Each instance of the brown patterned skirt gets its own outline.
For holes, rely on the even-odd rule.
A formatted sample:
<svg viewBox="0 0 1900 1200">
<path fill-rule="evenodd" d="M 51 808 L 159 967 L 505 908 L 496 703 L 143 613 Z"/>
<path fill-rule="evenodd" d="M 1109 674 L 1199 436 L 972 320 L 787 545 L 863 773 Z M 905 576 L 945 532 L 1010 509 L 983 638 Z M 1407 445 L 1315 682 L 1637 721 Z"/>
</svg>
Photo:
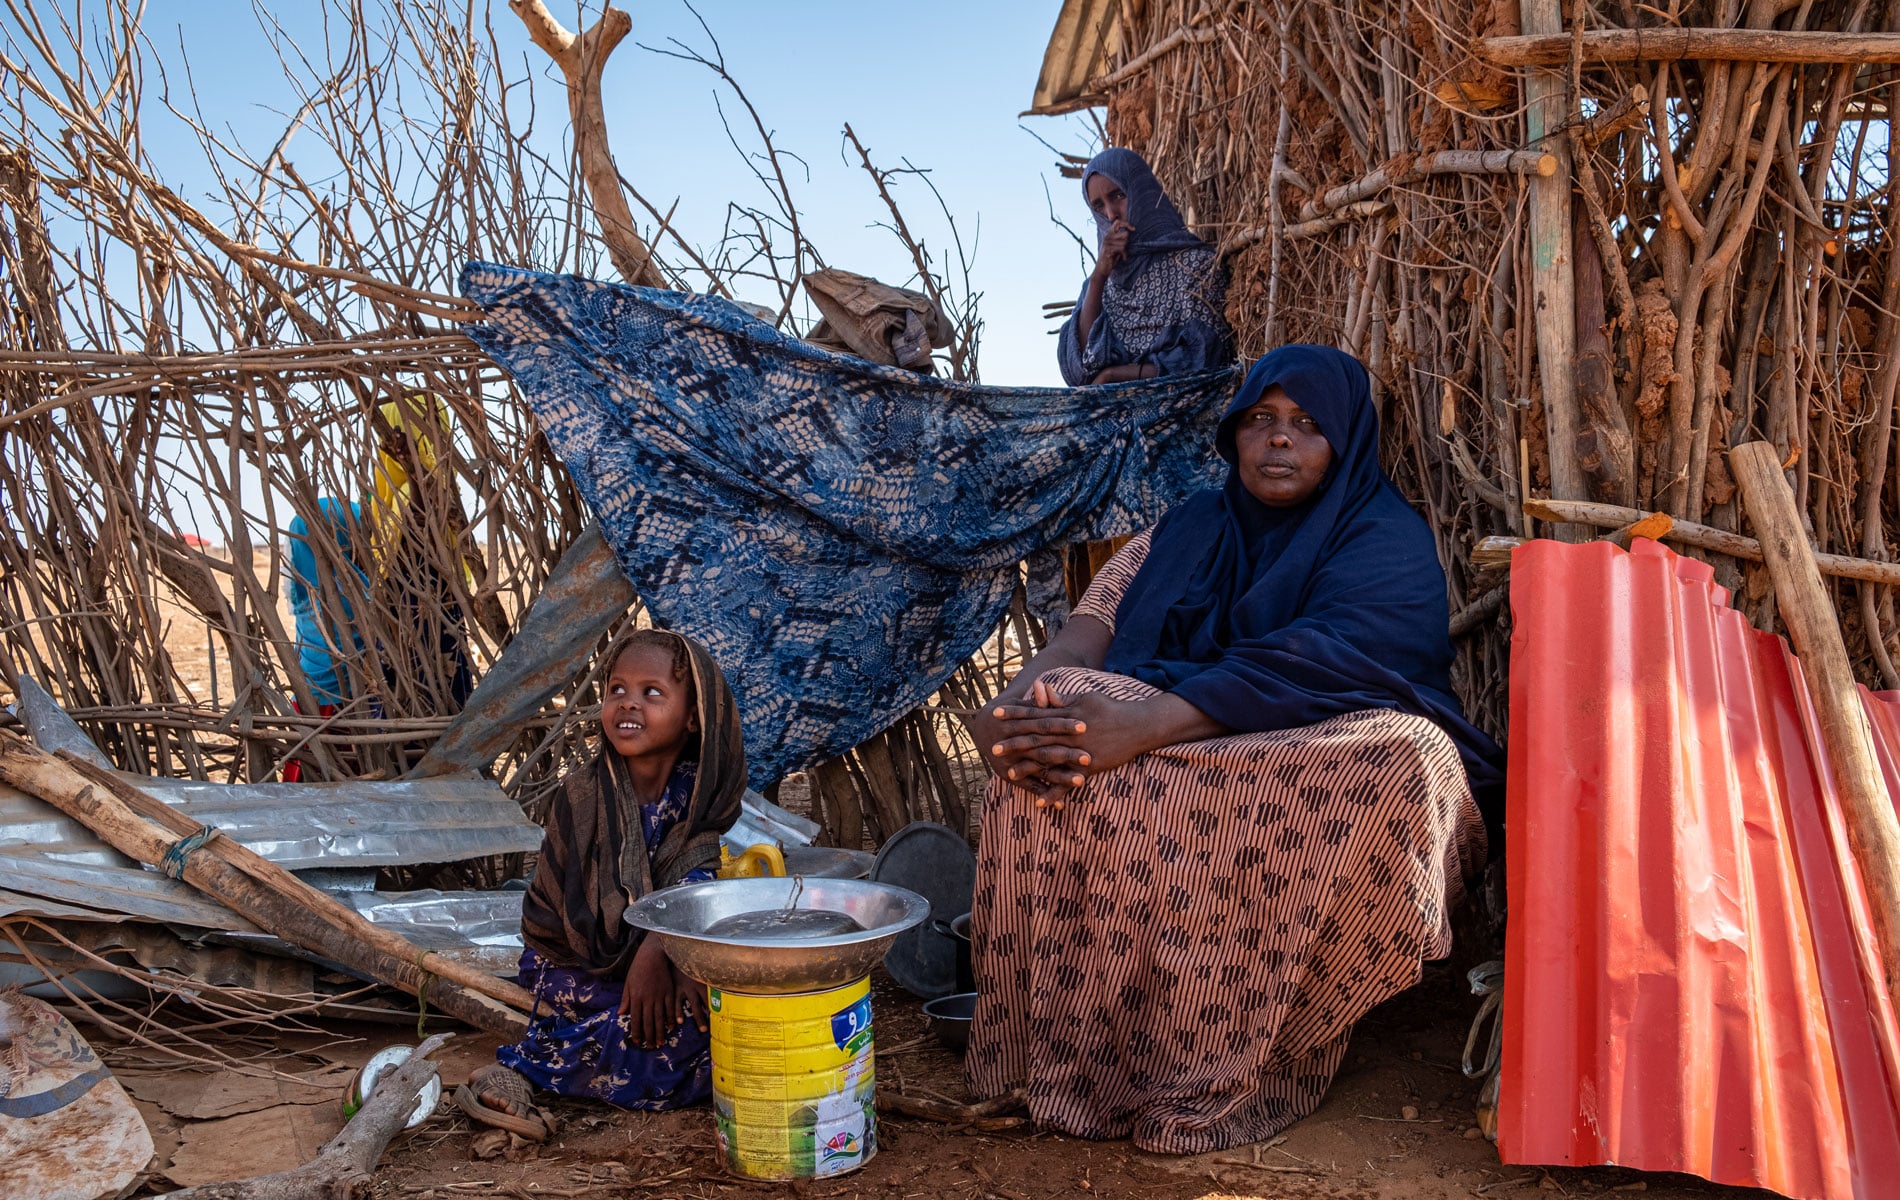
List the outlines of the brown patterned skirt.
<svg viewBox="0 0 1900 1200">
<path fill-rule="evenodd" d="M 986 798 L 972 928 L 979 1001 L 966 1065 L 973 1088 L 984 1097 L 1025 1086 L 1036 1122 L 1083 1138 L 1132 1138 L 1144 1150 L 1184 1155 L 1265 1139 L 1317 1107 L 1343 1056 L 1353 1026 L 1370 1008 L 1417 982 L 1423 961 L 1449 953 L 1448 909 L 1484 858 L 1485 834 L 1452 741 L 1424 717 L 1368 710 L 1300 729 L 1228 737 L 1164 748 L 1091 780 L 1059 814 L 1035 808 L 1033 798 L 992 778 Z M 1139 680 L 1065 668 L 1043 677 L 1064 694 L 1090 690 L 1132 701 L 1154 693 Z"/>
</svg>

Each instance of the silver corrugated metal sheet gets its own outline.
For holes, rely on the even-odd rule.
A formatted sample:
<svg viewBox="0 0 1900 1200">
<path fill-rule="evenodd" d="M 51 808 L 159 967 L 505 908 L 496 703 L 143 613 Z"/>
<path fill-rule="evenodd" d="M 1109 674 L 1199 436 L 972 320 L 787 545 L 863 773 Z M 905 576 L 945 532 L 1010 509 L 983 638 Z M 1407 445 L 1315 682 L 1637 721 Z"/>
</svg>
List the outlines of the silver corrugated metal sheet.
<svg viewBox="0 0 1900 1200">
<path fill-rule="evenodd" d="M 542 832 L 493 781 L 470 777 L 381 782 L 222 784 L 121 774 L 121 778 L 287 869 L 306 871 L 312 884 L 337 891 L 368 890 L 379 867 L 444 862 L 538 849 Z M 18 913 L 54 917 L 129 918 L 246 932 L 255 927 L 194 891 L 116 853 L 83 825 L 38 799 L 0 783 L 0 916 Z M 23 716 L 38 743 L 102 765 L 106 759 L 35 680 L 23 675 L 17 682 Z"/>
<path fill-rule="evenodd" d="M 722 837 L 723 844 L 737 855 L 754 844 L 767 843 L 782 847 L 810 845 L 822 830 L 818 824 L 772 803 L 748 788 L 742 796 L 742 811 L 737 821 Z"/>
<path fill-rule="evenodd" d="M 147 921 L 220 933 L 227 943 L 277 954 L 304 955 L 184 885 L 142 868 L 63 863 L 0 851 L 0 906 L 0 918 L 19 915 L 88 922 Z M 455 892 L 423 890 L 410 892 L 342 892 L 336 896 L 373 923 L 397 932 L 419 947 L 499 975 L 513 975 L 520 953 L 521 891 Z"/>
<path fill-rule="evenodd" d="M 519 806 L 491 781 L 446 779 L 357 783 L 235 785 L 127 777 L 154 795 L 285 867 L 374 867 L 448 861 L 539 849 L 542 831 L 525 817 Z"/>
<path fill-rule="evenodd" d="M 127 781 L 287 868 L 334 867 L 364 868 L 448 861 L 538 849 L 542 833 L 492 781 L 445 779 L 324 784 L 266 784 L 232 785 L 125 775 Z M 27 844 L 70 851 L 106 850 L 88 830 L 37 799 L 0 784 L 0 846 Z"/>
<path fill-rule="evenodd" d="M 93 921 L 100 919 L 101 914 L 95 910 L 68 905 L 42 897 L 0 888 L 0 919 L 17 915 L 42 917 L 58 919 L 65 918 Z M 0 987 L 8 986 L 4 980 L 0 980 Z"/>
<path fill-rule="evenodd" d="M 399 893 L 353 893 L 343 898 L 372 923 L 398 932 L 418 946 L 498 976 L 515 976 L 522 950 L 521 919 L 524 891 L 452 892 L 423 890 Z"/>
<path fill-rule="evenodd" d="M 484 780 L 430 780 L 362 783 L 227 785 L 125 776 L 131 782 L 288 869 L 311 870 L 321 884 L 338 882 L 340 870 L 368 878 L 381 866 L 439 862 L 538 849 L 542 833 L 494 783 Z M 187 886 L 131 861 L 98 840 L 88 829 L 37 799 L 0 784 L 0 917 L 14 914 L 111 921 L 133 919 L 228 932 L 255 932 L 254 926 Z M 518 931 L 519 898 L 513 899 L 514 925 Z"/>
<path fill-rule="evenodd" d="M 514 976 L 522 948 L 520 932 L 523 891 L 455 892 L 420 890 L 408 892 L 339 894 L 339 898 L 377 926 L 397 932 L 418 947 L 498 976 Z M 220 935 L 219 942 L 295 957 L 310 957 L 295 947 L 265 933 Z"/>
<path fill-rule="evenodd" d="M 1023 115 L 1053 115 L 1083 109 L 1101 100 L 1087 89 L 1090 82 L 1106 73 L 1108 64 L 1120 46 L 1119 0 L 1065 0 L 1047 47 L 1031 106 Z"/>
<path fill-rule="evenodd" d="M 136 919 L 219 930 L 250 931 L 255 926 L 185 884 L 121 858 L 116 865 L 54 857 L 35 846 L 0 846 L 0 916 L 19 914 L 111 920 Z M 100 847 L 104 855 L 114 855 L 109 849 Z"/>
</svg>

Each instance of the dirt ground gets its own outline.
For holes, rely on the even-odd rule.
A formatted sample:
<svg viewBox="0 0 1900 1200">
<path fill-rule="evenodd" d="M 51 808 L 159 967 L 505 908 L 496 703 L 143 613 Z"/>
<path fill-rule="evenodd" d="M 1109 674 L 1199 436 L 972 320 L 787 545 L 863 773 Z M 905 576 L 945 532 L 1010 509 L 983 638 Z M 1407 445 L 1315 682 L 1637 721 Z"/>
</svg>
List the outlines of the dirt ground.
<svg viewBox="0 0 1900 1200">
<path fill-rule="evenodd" d="M 1345 1064 L 1320 1110 L 1266 1144 L 1184 1159 L 1147 1154 L 1124 1142 L 1095 1143 L 1030 1129 L 983 1134 L 901 1116 L 879 1115 L 879 1154 L 859 1172 L 797 1185 L 767 1185 L 736 1179 L 722 1171 L 708 1108 L 658 1115 L 632 1114 L 598 1104 L 553 1101 L 564 1128 L 532 1159 L 480 1161 L 471 1155 L 474 1130 L 446 1099 L 431 1122 L 390 1147 L 373 1193 L 394 1200 L 709 1198 L 754 1194 L 880 1200 L 1119 1196 L 1174 1200 L 1447 1200 L 1475 1196 L 1619 1196 L 1638 1192 L 1654 1200 L 1773 1200 L 1770 1193 L 1621 1169 L 1543 1169 L 1504 1165 L 1471 1123 L 1477 1087 L 1456 1066 L 1476 1001 L 1466 993 L 1461 969 L 1434 963 L 1419 987 L 1383 1005 L 1361 1023 Z M 383 1045 L 416 1041 L 414 1027 L 352 1025 L 328 1035 L 207 1036 L 219 1051 L 295 1077 L 295 1081 L 241 1076 L 211 1068 L 188 1072 L 133 1047 L 94 1042 L 137 1100 L 159 1147 L 159 1172 L 138 1195 L 286 1169 L 308 1160 L 343 1125 L 337 1099 L 356 1066 Z M 936 1098 L 967 1100 L 959 1060 L 928 1038 L 920 1003 L 880 976 L 874 1001 L 880 1086 Z M 228 663 L 202 640 L 190 614 L 180 611 L 169 647 L 201 701 L 232 695 Z M 492 1059 L 495 1039 L 464 1031 L 439 1057 L 448 1090 Z M 781 798 L 800 809 L 802 794 Z"/>
<path fill-rule="evenodd" d="M 1038 1131 L 960 1132 L 930 1121 L 880 1115 L 878 1155 L 854 1174 L 795 1185 L 768 1185 L 736 1180 L 721 1169 L 707 1108 L 657 1115 L 632 1114 L 596 1104 L 555 1101 L 563 1127 L 555 1140 L 526 1161 L 473 1160 L 469 1122 L 446 1103 L 431 1122 L 390 1148 L 376 1182 L 374 1195 L 405 1200 L 486 1200 L 491 1197 L 704 1198 L 766 1194 L 882 1200 L 946 1197 L 974 1200 L 1064 1196 L 1143 1197 L 1152 1200 L 1307 1200 L 1430 1200 L 1507 1195 L 1612 1196 L 1641 1192 L 1653 1200 L 1738 1200 L 1771 1194 L 1619 1169 L 1540 1169 L 1500 1165 L 1494 1147 L 1475 1135 L 1470 1113 L 1477 1086 L 1456 1068 L 1473 1003 L 1453 967 L 1435 964 L 1420 987 L 1385 1004 L 1362 1023 L 1341 1073 L 1322 1108 L 1266 1145 L 1180 1159 L 1145 1154 L 1126 1142 L 1094 1143 Z M 107 1050 L 154 1130 L 167 1171 L 144 1192 L 293 1166 L 342 1125 L 334 1098 L 348 1070 L 380 1045 L 413 1039 L 413 1029 L 357 1027 L 351 1039 L 294 1035 L 242 1048 L 258 1061 L 305 1073 L 306 1085 L 279 1085 L 289 1103 L 249 1104 L 215 1072 L 181 1087 L 177 1071 L 138 1066 Z M 880 1087 L 966 1100 L 959 1061 L 928 1038 L 919 1003 L 880 978 L 874 1000 Z M 492 1058 L 494 1039 L 464 1033 L 443 1054 L 444 1082 L 452 1086 Z"/>
</svg>

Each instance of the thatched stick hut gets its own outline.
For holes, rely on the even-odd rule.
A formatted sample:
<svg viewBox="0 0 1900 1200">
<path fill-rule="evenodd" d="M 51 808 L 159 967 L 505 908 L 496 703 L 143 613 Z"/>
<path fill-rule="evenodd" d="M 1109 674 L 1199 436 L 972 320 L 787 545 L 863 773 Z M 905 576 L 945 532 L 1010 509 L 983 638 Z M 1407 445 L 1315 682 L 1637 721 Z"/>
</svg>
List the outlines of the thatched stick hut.
<svg viewBox="0 0 1900 1200">
<path fill-rule="evenodd" d="M 1506 645 L 1491 620 L 1500 573 L 1471 570 L 1466 556 L 1486 534 L 1584 535 L 1585 526 L 1540 527 L 1522 512 L 1527 496 L 1661 512 L 1733 534 L 1743 525 L 1725 449 L 1760 438 L 1778 447 L 1819 551 L 1883 562 L 1891 558 L 1893 405 L 1900 372 L 1900 257 L 1890 252 L 1892 111 L 1900 49 L 1885 10 L 1864 4 L 1692 4 L 1661 12 L 1638 4 L 1561 7 L 1553 0 L 1454 5 L 1428 0 L 1274 0 L 1203 5 L 1196 0 L 1068 0 L 1053 35 L 1031 112 L 1054 113 L 1101 103 L 1110 140 L 1145 153 L 1194 225 L 1228 252 L 1230 316 L 1247 355 L 1288 339 L 1335 342 L 1366 359 L 1378 383 L 1388 468 L 1433 523 L 1469 636 L 1463 684 L 1476 712 L 1501 727 Z M 1831 584 L 1860 676 L 1874 686 L 1899 687 L 1891 587 L 1836 579 Z M 1713 553 L 1719 575 L 1760 626 L 1775 620 L 1761 566 Z"/>
</svg>

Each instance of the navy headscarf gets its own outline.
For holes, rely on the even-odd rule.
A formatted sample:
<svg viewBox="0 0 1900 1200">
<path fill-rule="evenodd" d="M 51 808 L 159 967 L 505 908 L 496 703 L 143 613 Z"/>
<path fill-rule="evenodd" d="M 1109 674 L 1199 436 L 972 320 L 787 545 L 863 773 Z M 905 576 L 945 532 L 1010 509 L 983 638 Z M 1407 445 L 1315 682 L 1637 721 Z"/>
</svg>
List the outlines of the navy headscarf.
<svg viewBox="0 0 1900 1200">
<path fill-rule="evenodd" d="M 1081 182 L 1085 199 L 1091 177 L 1101 174 L 1120 187 L 1127 200 L 1127 221 L 1133 228 L 1125 259 L 1114 268 L 1104 289 L 1101 312 L 1093 324 L 1086 345 L 1080 343 L 1073 315 L 1061 328 L 1058 346 L 1059 363 L 1067 383 L 1080 387 L 1106 367 L 1138 363 L 1155 365 L 1162 376 L 1184 375 L 1226 366 L 1232 359 L 1232 339 L 1223 314 L 1224 281 L 1214 249 L 1188 229 L 1147 163 L 1133 150 L 1114 148 L 1098 153 L 1085 168 Z M 1113 224 L 1101 213 L 1092 213 L 1097 227 L 1098 248 Z M 1078 312 L 1088 287 L 1086 279 L 1077 300 Z"/>
<path fill-rule="evenodd" d="M 1458 746 L 1475 797 L 1498 848 L 1499 747 L 1465 719 L 1450 684 L 1451 648 L 1445 580 L 1429 528 L 1386 478 L 1377 458 L 1378 428 L 1366 371 L 1356 358 L 1326 346 L 1291 345 L 1270 352 L 1253 366 L 1217 428 L 1216 448 L 1231 466 L 1224 486 L 1199 493 L 1174 508 L 1156 525 L 1146 559 L 1119 605 L 1105 668 L 1175 693 L 1232 730 L 1250 732 L 1298 727 L 1352 711 L 1383 708 L 1425 716 L 1442 727 Z M 1333 463 L 1314 494 L 1296 507 L 1273 508 L 1251 497 L 1233 467 L 1237 421 L 1275 384 L 1314 419 L 1333 450 Z"/>
</svg>

